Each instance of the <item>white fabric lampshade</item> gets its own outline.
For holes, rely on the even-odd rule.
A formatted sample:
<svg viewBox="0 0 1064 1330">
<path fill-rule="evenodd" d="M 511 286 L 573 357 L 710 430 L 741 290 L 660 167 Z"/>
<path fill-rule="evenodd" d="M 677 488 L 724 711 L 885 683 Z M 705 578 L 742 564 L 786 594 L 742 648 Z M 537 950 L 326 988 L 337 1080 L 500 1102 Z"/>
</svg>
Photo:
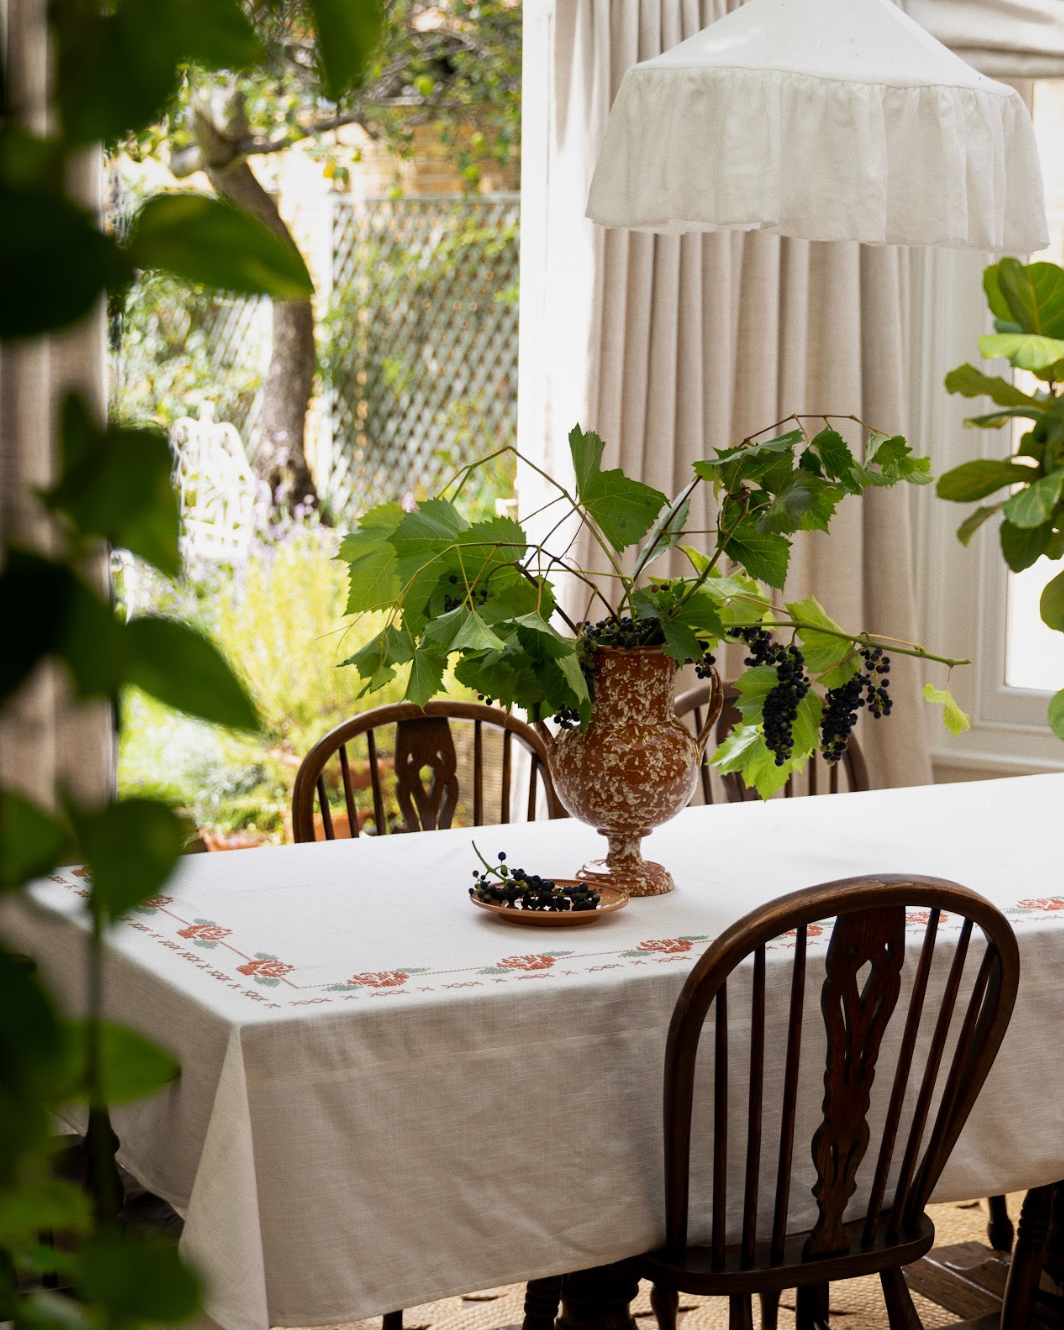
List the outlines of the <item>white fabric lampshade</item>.
<svg viewBox="0 0 1064 1330">
<path fill-rule="evenodd" d="M 602 225 L 660 232 L 755 230 L 812 240 L 850 240 L 873 244 L 930 245 L 1027 254 L 1048 245 L 1043 189 L 1033 128 L 1019 93 L 975 71 L 888 0 L 750 0 L 680 45 L 627 71 L 610 114 L 590 191 L 587 216 Z"/>
</svg>

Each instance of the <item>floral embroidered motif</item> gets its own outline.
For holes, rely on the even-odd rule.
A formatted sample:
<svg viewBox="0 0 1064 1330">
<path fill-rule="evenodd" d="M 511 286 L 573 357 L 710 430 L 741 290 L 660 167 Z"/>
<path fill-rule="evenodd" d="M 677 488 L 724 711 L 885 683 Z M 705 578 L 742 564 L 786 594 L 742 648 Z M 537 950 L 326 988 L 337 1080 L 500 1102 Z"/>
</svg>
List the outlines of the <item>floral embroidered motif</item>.
<svg viewBox="0 0 1064 1330">
<path fill-rule="evenodd" d="M 232 930 L 221 926 L 215 922 L 207 919 L 197 918 L 194 923 L 178 931 L 178 936 L 192 939 L 196 945 L 206 949 L 213 949 L 221 939 L 231 935 Z"/>
<path fill-rule="evenodd" d="M 1064 909 L 1064 899 L 1058 898 L 1025 898 L 1016 902 L 1016 907 L 1020 909 L 1046 911 L 1056 911 Z"/>
<path fill-rule="evenodd" d="M 806 926 L 806 930 L 807 938 L 812 938 L 819 937 L 824 931 L 824 926 L 815 923 Z M 787 937 L 797 937 L 797 929 L 792 929 L 781 935 Z"/>
<path fill-rule="evenodd" d="M 86 867 L 78 867 L 71 870 L 73 875 L 79 878 L 86 879 L 90 877 L 90 870 Z"/>
<path fill-rule="evenodd" d="M 929 910 L 921 909 L 919 910 L 910 910 L 906 912 L 906 919 L 907 925 L 925 925 L 929 922 L 931 913 Z M 940 912 L 939 919 L 939 924 L 947 921 L 950 917 L 948 913 L 944 912 Z"/>
<path fill-rule="evenodd" d="M 498 964 L 500 968 L 527 971 L 533 971 L 549 969 L 555 964 L 555 958 L 549 954 L 529 954 L 531 955 L 513 956 L 501 959 Z"/>
<path fill-rule="evenodd" d="M 172 903 L 173 897 L 164 895 L 157 895 L 137 904 L 134 908 L 138 913 L 151 914 L 157 909 L 164 907 Z"/>
<path fill-rule="evenodd" d="M 256 953 L 256 959 L 250 961 L 243 965 L 237 967 L 237 972 L 254 977 L 255 982 L 264 986 L 276 987 L 282 978 L 294 969 L 293 965 L 282 962 L 275 956 L 264 953 Z"/>
<path fill-rule="evenodd" d="M 352 988 L 367 988 L 382 989 L 400 987 L 413 975 L 427 973 L 426 967 L 412 967 L 404 966 L 391 971 L 357 973 L 343 983 L 328 985 L 325 991 L 336 992 L 350 992 Z"/>
<path fill-rule="evenodd" d="M 554 966 L 556 959 L 563 958 L 572 955 L 572 951 L 553 951 L 548 953 L 530 954 L 503 958 L 493 966 L 485 967 L 477 972 L 483 975 L 505 975 L 514 971 L 533 972 L 549 970 Z"/>
<path fill-rule="evenodd" d="M 693 944 L 690 939 L 682 937 L 671 939 L 656 939 L 640 941 L 637 948 L 638 952 L 654 952 L 671 954 L 680 953 L 685 953 L 691 950 Z"/>
</svg>

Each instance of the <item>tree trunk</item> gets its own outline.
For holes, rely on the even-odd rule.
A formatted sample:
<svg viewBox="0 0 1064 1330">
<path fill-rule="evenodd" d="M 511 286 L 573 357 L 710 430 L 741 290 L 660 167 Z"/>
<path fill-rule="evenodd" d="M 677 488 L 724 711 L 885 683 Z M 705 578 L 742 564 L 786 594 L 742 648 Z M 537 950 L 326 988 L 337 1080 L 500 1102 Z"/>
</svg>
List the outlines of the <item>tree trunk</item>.
<svg viewBox="0 0 1064 1330">
<path fill-rule="evenodd" d="M 317 506 L 317 489 L 305 457 L 305 422 L 312 391 L 315 366 L 314 318 L 311 301 L 276 301 L 272 302 L 271 356 L 263 388 L 259 425 L 262 441 L 253 461 L 256 474 L 269 484 L 276 505 L 292 511 L 298 504 Z M 273 199 L 261 185 L 237 147 L 204 105 L 193 111 L 192 126 L 201 164 L 218 196 L 261 221 L 294 248 L 298 248 Z"/>
</svg>

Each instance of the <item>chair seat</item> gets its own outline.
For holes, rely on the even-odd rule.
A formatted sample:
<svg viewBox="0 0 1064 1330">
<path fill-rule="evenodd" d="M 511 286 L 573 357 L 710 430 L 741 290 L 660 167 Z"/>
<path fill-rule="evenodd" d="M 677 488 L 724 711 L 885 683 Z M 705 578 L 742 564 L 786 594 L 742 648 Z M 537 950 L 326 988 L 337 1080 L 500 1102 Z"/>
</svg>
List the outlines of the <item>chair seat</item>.
<svg viewBox="0 0 1064 1330">
<path fill-rule="evenodd" d="M 932 1221 L 923 1214 L 915 1235 L 887 1243 L 885 1234 L 890 1214 L 884 1215 L 873 1244 L 867 1248 L 860 1247 L 864 1219 L 843 1226 L 850 1243 L 850 1251 L 813 1260 L 801 1258 L 809 1232 L 801 1232 L 785 1238 L 782 1263 L 770 1264 L 769 1242 L 756 1244 L 753 1266 L 743 1269 L 740 1244 L 725 1247 L 723 1268 L 715 1268 L 711 1248 L 692 1245 L 673 1255 L 661 1249 L 633 1259 L 636 1275 L 668 1288 L 697 1295 L 718 1296 L 759 1293 L 769 1289 L 787 1289 L 877 1273 L 884 1268 L 884 1251 L 890 1248 L 892 1266 L 906 1265 L 925 1255 L 933 1245 L 935 1229 Z"/>
</svg>

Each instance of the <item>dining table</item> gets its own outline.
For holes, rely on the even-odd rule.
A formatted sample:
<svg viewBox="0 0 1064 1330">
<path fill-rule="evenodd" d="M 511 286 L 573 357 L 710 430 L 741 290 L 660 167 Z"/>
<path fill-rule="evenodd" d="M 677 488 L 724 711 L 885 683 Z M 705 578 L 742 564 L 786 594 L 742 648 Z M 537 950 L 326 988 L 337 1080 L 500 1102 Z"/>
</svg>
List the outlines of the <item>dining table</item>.
<svg viewBox="0 0 1064 1330">
<path fill-rule="evenodd" d="M 671 869 L 676 889 L 575 926 L 531 927 L 481 911 L 468 898 L 479 853 L 546 876 L 568 876 L 601 845 L 593 829 L 568 818 L 186 856 L 163 889 L 111 929 L 105 952 L 106 1011 L 175 1052 L 181 1076 L 152 1097 L 113 1109 L 122 1165 L 185 1216 L 182 1250 L 205 1278 L 208 1315 L 226 1330 L 347 1322 L 483 1288 L 606 1266 L 654 1247 L 663 1240 L 662 1067 L 672 1007 L 695 960 L 722 930 L 757 905 L 803 887 L 869 873 L 938 875 L 978 891 L 1005 913 L 1017 935 L 1022 966 L 1018 1000 L 1006 1040 L 932 1199 L 950 1201 L 1039 1187 L 1064 1177 L 1064 838 L 1064 774 L 689 808 L 650 836 L 645 849 Z M 69 867 L 3 904 L 0 934 L 34 958 L 66 1008 L 84 1008 L 88 946 L 85 870 Z M 781 1073 L 792 939 L 780 938 L 768 951 L 766 1068 Z M 820 1116 L 824 1060 L 811 1055 L 795 1131 L 807 1142 Z M 795 1147 L 794 1224 L 815 1213 L 812 1158 Z M 815 984 L 805 1024 L 824 1039 Z M 692 1235 L 708 1225 L 708 1197 L 694 1206 Z M 886 1041 L 877 1082 L 890 1089 Z M 912 946 L 922 940 L 922 920 L 913 918 Z M 810 929 L 810 953 L 828 940 Z"/>
</svg>

